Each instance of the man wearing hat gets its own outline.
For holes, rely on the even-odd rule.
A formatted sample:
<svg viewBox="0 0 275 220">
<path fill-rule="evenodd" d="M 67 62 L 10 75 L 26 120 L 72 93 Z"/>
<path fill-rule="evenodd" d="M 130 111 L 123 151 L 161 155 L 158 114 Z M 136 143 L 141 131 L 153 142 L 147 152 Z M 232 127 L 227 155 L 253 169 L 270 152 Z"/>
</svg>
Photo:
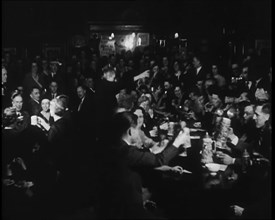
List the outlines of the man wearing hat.
<svg viewBox="0 0 275 220">
<path fill-rule="evenodd" d="M 50 82 L 54 81 L 58 83 L 60 89 L 62 86 L 62 77 L 60 73 L 58 68 L 61 64 L 60 62 L 56 61 L 51 61 L 50 64 L 50 70 L 49 74 L 47 78 L 48 82 L 49 85 L 50 83 Z"/>
</svg>

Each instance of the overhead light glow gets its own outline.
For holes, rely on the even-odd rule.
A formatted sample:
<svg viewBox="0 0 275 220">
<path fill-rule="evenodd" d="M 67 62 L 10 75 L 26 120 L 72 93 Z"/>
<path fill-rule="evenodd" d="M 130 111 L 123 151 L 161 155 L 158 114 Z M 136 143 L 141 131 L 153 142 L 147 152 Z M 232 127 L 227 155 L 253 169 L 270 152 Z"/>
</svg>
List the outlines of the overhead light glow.
<svg viewBox="0 0 275 220">
<path fill-rule="evenodd" d="M 141 38 L 139 36 L 137 44 L 139 47 L 141 44 Z"/>
<path fill-rule="evenodd" d="M 132 50 L 134 46 L 134 41 L 135 37 L 132 35 L 134 34 L 126 36 L 125 42 L 124 46 L 125 44 L 125 46 L 128 50 Z"/>
</svg>

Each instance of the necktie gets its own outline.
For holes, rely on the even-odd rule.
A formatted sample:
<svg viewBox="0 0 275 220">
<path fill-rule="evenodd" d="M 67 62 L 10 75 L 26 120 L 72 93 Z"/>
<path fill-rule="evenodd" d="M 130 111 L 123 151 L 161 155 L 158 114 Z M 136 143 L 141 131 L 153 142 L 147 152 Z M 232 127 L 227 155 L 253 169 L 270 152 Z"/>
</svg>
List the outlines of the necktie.
<svg viewBox="0 0 275 220">
<path fill-rule="evenodd" d="M 78 112 L 79 112 L 82 106 L 82 105 L 84 98 L 83 98 L 80 103 L 78 107 Z"/>
<path fill-rule="evenodd" d="M 259 143 L 259 147 L 261 147 L 263 138 L 262 137 L 261 135 L 259 138 L 258 145 Z"/>
</svg>

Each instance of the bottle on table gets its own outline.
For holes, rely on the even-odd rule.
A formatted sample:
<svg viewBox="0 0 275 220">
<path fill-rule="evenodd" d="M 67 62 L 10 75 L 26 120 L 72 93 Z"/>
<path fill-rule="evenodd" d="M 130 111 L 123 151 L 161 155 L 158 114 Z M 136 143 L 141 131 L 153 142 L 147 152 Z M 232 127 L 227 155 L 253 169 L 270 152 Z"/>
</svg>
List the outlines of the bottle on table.
<svg viewBox="0 0 275 220">
<path fill-rule="evenodd" d="M 202 155 L 201 162 L 204 164 L 208 163 L 212 163 L 213 161 L 213 155 L 212 144 L 213 142 L 211 138 L 208 133 L 207 131 L 206 134 L 204 138 L 203 138 Z"/>
<path fill-rule="evenodd" d="M 248 149 L 245 149 L 242 156 L 242 171 L 243 173 L 247 173 L 247 170 L 250 165 L 250 156 L 247 150 Z"/>
</svg>

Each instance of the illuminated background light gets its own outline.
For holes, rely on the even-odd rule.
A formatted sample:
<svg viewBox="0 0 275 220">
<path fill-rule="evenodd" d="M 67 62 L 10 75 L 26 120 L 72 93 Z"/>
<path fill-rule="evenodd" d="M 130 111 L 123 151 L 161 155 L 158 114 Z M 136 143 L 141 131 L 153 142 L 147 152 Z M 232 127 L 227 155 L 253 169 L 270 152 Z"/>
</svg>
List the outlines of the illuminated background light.
<svg viewBox="0 0 275 220">
<path fill-rule="evenodd" d="M 141 38 L 139 36 L 137 44 L 139 47 L 141 44 Z"/>
<path fill-rule="evenodd" d="M 134 34 L 126 36 L 124 47 L 125 45 L 126 49 L 131 50 L 133 49 L 134 45 L 134 41 L 135 37 L 132 35 Z"/>
</svg>

